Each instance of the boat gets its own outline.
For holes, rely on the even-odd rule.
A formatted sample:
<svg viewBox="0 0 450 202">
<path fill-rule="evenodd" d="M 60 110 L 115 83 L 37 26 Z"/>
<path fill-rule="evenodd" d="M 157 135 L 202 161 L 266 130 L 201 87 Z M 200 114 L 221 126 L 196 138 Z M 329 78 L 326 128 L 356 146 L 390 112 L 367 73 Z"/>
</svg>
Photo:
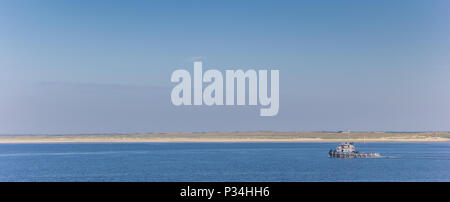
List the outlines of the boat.
<svg viewBox="0 0 450 202">
<path fill-rule="evenodd" d="M 332 158 L 369 158 L 380 157 L 382 156 L 378 153 L 366 153 L 360 152 L 355 150 L 355 147 L 353 142 L 346 142 L 337 146 L 335 150 L 331 149 L 329 152 L 329 157 Z"/>
</svg>

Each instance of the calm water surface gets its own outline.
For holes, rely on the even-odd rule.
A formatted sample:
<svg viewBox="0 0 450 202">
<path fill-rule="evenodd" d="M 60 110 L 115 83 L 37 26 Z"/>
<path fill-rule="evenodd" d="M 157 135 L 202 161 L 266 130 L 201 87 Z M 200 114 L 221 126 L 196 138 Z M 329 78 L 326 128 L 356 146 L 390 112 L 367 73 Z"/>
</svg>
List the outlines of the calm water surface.
<svg viewBox="0 0 450 202">
<path fill-rule="evenodd" d="M 378 143 L 356 144 L 358 150 L 365 152 L 377 152 L 389 158 L 365 159 L 331 159 L 327 156 L 328 150 L 335 147 L 337 143 L 99 143 L 75 143 L 71 144 L 0 144 L 0 181 L 450 181 L 450 143 Z"/>
</svg>

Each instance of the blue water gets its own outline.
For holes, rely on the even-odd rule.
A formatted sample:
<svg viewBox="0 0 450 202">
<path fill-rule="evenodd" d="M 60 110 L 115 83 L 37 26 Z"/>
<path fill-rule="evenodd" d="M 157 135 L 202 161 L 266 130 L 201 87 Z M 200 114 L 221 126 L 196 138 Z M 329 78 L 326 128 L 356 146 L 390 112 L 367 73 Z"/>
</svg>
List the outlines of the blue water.
<svg viewBox="0 0 450 202">
<path fill-rule="evenodd" d="M 450 143 L 378 143 L 356 144 L 358 150 L 366 152 L 378 152 L 389 158 L 363 159 L 331 159 L 327 157 L 328 150 L 335 147 L 336 143 L 99 143 L 75 143 L 71 144 L 0 144 L 0 181 L 450 181 Z"/>
</svg>

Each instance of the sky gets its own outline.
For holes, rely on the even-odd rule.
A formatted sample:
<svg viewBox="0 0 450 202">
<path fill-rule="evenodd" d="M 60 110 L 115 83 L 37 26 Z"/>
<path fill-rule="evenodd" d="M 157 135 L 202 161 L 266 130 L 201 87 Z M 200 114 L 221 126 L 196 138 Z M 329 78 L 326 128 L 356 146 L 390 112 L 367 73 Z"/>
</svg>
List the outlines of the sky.
<svg viewBox="0 0 450 202">
<path fill-rule="evenodd" d="M 49 1 L 16 1 L 0 0 L 0 134 L 59 134 L 94 133 L 236 131 L 335 131 L 339 130 L 362 131 L 450 131 L 450 1 L 425 0 L 367 1 L 126 1 Z M 171 73 L 177 69 L 193 70 L 193 61 L 203 61 L 203 70 L 212 69 L 276 69 L 280 70 L 280 107 L 278 115 L 273 117 L 259 117 L 260 106 L 173 106 L 170 101 L 170 93 L 175 84 L 170 82 Z"/>
</svg>

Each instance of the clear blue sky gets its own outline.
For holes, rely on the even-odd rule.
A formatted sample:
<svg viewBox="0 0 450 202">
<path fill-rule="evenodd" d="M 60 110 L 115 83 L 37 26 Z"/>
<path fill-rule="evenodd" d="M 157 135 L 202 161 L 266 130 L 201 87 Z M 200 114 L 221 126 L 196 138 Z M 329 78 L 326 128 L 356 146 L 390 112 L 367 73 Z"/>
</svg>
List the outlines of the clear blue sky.
<svg viewBox="0 0 450 202">
<path fill-rule="evenodd" d="M 429 130 L 450 130 L 450 19 L 450 1 L 354 1 L 112 1 L 0 1 L 0 134 L 33 133 L 76 133 L 121 132 L 278 130 L 282 131 L 335 130 L 393 130 L 406 131 Z M 261 69 L 274 68 L 280 70 L 280 111 L 277 117 L 263 118 L 258 116 L 259 107 L 175 107 L 170 104 L 170 74 L 177 68 L 192 70 L 193 60 L 203 60 L 205 69 Z"/>
</svg>

